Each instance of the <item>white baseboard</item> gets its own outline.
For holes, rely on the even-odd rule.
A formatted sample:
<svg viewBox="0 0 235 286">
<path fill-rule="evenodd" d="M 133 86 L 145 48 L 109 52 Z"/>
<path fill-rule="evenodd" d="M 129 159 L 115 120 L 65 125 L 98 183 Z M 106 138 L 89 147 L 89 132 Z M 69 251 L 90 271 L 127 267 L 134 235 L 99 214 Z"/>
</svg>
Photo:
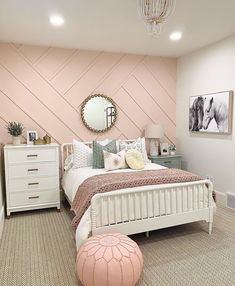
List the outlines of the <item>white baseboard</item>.
<svg viewBox="0 0 235 286">
<path fill-rule="evenodd" d="M 225 206 L 226 206 L 226 194 L 218 191 L 214 191 L 216 192 L 216 196 L 217 202 Z"/>
<path fill-rule="evenodd" d="M 1 238 L 3 229 L 5 216 L 4 213 L 4 206 L 2 206 L 0 210 L 0 240 Z"/>
</svg>

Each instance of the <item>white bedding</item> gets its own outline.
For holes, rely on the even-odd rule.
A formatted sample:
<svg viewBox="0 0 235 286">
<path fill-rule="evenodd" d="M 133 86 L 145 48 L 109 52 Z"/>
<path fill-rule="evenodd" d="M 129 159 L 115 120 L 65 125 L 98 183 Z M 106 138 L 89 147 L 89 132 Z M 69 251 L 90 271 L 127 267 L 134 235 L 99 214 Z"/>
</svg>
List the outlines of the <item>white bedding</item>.
<svg viewBox="0 0 235 286">
<path fill-rule="evenodd" d="M 62 183 L 63 189 L 66 195 L 70 202 L 72 202 L 80 185 L 86 179 L 95 175 L 110 173 L 121 172 L 139 172 L 138 170 L 126 169 L 121 169 L 113 171 L 108 171 L 108 172 L 104 169 L 94 169 L 91 167 L 85 167 L 83 168 L 72 168 L 64 173 Z M 91 223 L 90 206 L 83 216 L 76 230 L 76 244 L 77 250 L 88 237 L 91 230 Z M 166 167 L 153 163 L 149 163 L 145 165 L 144 170 L 156 170 L 165 169 Z M 134 190 L 136 188 L 133 188 L 133 192 Z"/>
<path fill-rule="evenodd" d="M 137 170 L 133 170 L 129 168 L 127 169 L 120 169 L 112 171 L 108 171 L 108 172 L 104 169 L 94 169 L 91 167 L 86 167 L 82 168 L 72 168 L 64 173 L 63 179 L 62 182 L 63 189 L 70 202 L 72 202 L 76 194 L 78 188 L 81 183 L 85 180 L 90 177 L 95 175 L 111 173 L 120 172 L 140 172 Z M 156 164 L 152 163 L 148 163 L 143 170 L 156 170 L 165 169 L 166 167 Z"/>
</svg>

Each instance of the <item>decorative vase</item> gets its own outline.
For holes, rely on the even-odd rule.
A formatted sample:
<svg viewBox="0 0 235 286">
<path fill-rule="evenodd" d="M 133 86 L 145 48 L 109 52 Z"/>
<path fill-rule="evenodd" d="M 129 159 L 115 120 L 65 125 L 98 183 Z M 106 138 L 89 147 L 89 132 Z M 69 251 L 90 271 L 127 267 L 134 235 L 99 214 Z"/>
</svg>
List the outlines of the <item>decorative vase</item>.
<svg viewBox="0 0 235 286">
<path fill-rule="evenodd" d="M 176 152 L 173 150 L 171 150 L 170 153 L 170 155 L 175 155 Z"/>
<path fill-rule="evenodd" d="M 21 143 L 21 136 L 20 135 L 18 136 L 12 136 L 12 144 L 15 145 L 20 145 Z"/>
</svg>

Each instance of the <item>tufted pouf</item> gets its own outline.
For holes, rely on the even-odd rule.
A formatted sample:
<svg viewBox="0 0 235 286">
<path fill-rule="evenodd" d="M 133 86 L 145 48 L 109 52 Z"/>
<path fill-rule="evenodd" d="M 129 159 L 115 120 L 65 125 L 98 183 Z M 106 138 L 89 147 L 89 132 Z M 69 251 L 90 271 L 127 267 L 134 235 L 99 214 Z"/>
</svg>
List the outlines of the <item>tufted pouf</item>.
<svg viewBox="0 0 235 286">
<path fill-rule="evenodd" d="M 138 246 L 135 242 L 125 235 L 116 233 L 114 234 L 103 234 L 90 237 L 81 247 L 77 255 L 77 260 L 76 264 L 78 277 L 84 286 L 134 286 L 140 278 L 143 266 L 143 259 L 142 254 Z"/>
</svg>

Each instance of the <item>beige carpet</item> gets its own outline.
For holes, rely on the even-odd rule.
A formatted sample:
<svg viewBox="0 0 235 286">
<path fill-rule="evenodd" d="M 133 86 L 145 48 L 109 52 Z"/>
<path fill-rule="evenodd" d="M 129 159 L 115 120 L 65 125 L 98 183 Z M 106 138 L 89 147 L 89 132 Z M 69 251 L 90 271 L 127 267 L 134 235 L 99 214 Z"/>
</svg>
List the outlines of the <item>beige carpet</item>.
<svg viewBox="0 0 235 286">
<path fill-rule="evenodd" d="M 208 235 L 206 223 L 198 223 L 152 232 L 148 240 L 143 234 L 132 236 L 140 246 L 143 253 L 145 263 L 143 274 L 138 286 L 164 285 L 169 286 L 199 285 L 203 286 L 212 285 L 216 286 L 235 285 L 235 211 L 219 207 L 216 214 L 212 237 Z M 33 286 L 69 286 L 82 285 L 76 280 L 75 269 L 75 259 L 76 255 L 74 237 L 70 225 L 70 218 L 68 209 L 64 208 L 60 214 L 53 210 L 46 210 L 13 214 L 10 220 L 6 220 L 2 239 L 0 243 L 0 286 L 18 286 L 22 285 Z"/>
</svg>

